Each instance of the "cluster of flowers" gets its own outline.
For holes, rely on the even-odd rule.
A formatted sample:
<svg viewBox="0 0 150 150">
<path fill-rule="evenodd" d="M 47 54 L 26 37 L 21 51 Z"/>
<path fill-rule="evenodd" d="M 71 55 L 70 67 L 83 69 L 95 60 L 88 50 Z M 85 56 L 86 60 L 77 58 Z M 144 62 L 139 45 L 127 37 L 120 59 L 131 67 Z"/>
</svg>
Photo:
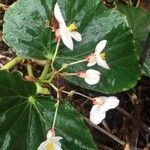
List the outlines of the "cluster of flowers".
<svg viewBox="0 0 150 150">
<path fill-rule="evenodd" d="M 67 27 L 59 7 L 58 3 L 56 3 L 54 9 L 54 15 L 57 21 L 58 21 L 59 27 L 55 32 L 56 37 L 59 38 L 59 37 L 61 38 L 63 43 L 71 50 L 73 50 L 73 46 L 74 47 L 72 38 L 77 41 L 80 42 L 82 39 L 81 35 L 79 32 L 75 31 L 77 28 L 74 23 Z M 106 40 L 101 40 L 96 46 L 95 51 L 94 53 L 87 56 L 85 60 L 88 62 L 87 66 L 92 66 L 96 64 L 103 67 L 103 68 L 110 69 L 107 63 L 106 62 L 105 57 L 105 53 L 101 51 L 103 51 L 105 47 L 107 42 Z M 97 84 L 100 80 L 100 72 L 96 70 L 92 69 L 89 69 L 85 72 L 78 72 L 76 75 L 82 78 L 84 78 L 85 82 L 91 85 Z"/>
<path fill-rule="evenodd" d="M 55 29 L 55 34 L 56 38 L 61 38 L 62 42 L 71 50 L 73 50 L 73 42 L 72 38 L 78 42 L 82 40 L 81 34 L 79 32 L 75 31 L 78 28 L 73 24 L 71 24 L 71 25 L 67 27 L 59 7 L 58 3 L 56 3 L 54 9 L 54 15 L 57 21 L 58 21 L 59 27 L 56 31 Z M 117 97 L 113 96 L 108 97 L 104 96 L 100 96 L 92 99 L 93 103 L 92 110 L 91 108 L 90 115 L 90 119 L 93 124 L 97 125 L 102 122 L 102 121 L 106 116 L 106 112 L 110 109 L 112 109 L 118 106 L 119 105 L 119 101 Z M 102 40 L 96 45 L 95 52 L 86 57 L 85 59 L 88 63 L 87 65 L 88 67 L 92 66 L 96 64 L 106 69 L 110 69 L 105 59 L 105 53 L 101 51 L 103 51 L 107 43 L 107 41 L 106 40 Z M 54 129 L 52 129 L 48 131 L 47 136 L 47 140 L 42 143 L 41 144 L 38 149 L 39 150 L 62 150 L 60 141 L 62 138 L 63 137 L 55 136 L 55 132 Z M 92 85 L 97 84 L 100 80 L 100 72 L 96 70 L 92 69 L 89 69 L 85 72 L 78 72 L 76 75 L 84 79 L 86 83 Z"/>
</svg>

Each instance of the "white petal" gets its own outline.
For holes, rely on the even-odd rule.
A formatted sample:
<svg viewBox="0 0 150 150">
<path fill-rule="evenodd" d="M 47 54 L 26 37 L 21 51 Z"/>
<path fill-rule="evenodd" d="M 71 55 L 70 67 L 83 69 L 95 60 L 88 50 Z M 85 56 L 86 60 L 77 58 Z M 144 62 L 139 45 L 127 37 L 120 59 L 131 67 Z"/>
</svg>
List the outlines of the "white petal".
<svg viewBox="0 0 150 150">
<path fill-rule="evenodd" d="M 75 31 L 70 31 L 70 34 L 73 39 L 79 42 L 82 40 L 81 34 L 79 32 Z"/>
<path fill-rule="evenodd" d="M 71 50 L 73 50 L 73 41 L 68 30 L 67 31 L 67 27 L 66 29 L 63 25 L 60 25 L 60 33 L 63 43 Z"/>
<path fill-rule="evenodd" d="M 99 110 L 99 106 L 97 105 L 93 105 L 93 106 L 90 113 L 90 120 L 93 124 L 97 125 L 102 122 L 102 120 L 106 117 L 106 113 Z"/>
<path fill-rule="evenodd" d="M 101 105 L 100 110 L 103 111 L 108 111 L 110 109 L 116 108 L 119 104 L 119 99 L 117 97 L 113 96 L 108 97 L 102 96 L 100 97 L 99 97 L 104 103 Z"/>
<path fill-rule="evenodd" d="M 96 60 L 98 65 L 106 69 L 110 69 L 110 68 L 106 62 L 106 60 L 104 60 L 99 56 L 101 55 L 96 53 Z"/>
<path fill-rule="evenodd" d="M 100 72 L 96 70 L 92 69 L 88 69 L 86 72 L 86 77 L 84 78 L 85 82 L 86 82 L 90 85 L 92 85 L 97 84 L 100 80 Z"/>
<path fill-rule="evenodd" d="M 91 109 L 90 114 L 100 111 L 102 111 L 100 109 L 100 105 L 98 104 L 94 105 L 93 105 Z"/>
<path fill-rule="evenodd" d="M 58 141 L 55 141 L 53 142 L 54 146 L 54 150 L 62 150 L 61 145 L 62 144 Z"/>
<path fill-rule="evenodd" d="M 107 40 L 103 40 L 99 42 L 96 46 L 95 52 L 99 54 L 100 54 L 105 47 L 107 42 Z"/>
<path fill-rule="evenodd" d="M 96 64 L 96 61 L 92 61 L 94 62 L 90 62 L 86 65 L 89 67 L 92 66 Z"/>
<path fill-rule="evenodd" d="M 48 141 L 45 141 L 41 143 L 37 150 L 47 150 L 46 147 L 48 143 Z"/>
<path fill-rule="evenodd" d="M 52 140 L 55 141 L 59 141 L 63 139 L 63 138 L 59 136 L 52 137 Z"/>
<path fill-rule="evenodd" d="M 54 15 L 56 19 L 59 23 L 60 24 L 66 25 L 63 17 L 59 6 L 57 2 L 54 7 Z"/>
<path fill-rule="evenodd" d="M 61 144 L 60 146 L 56 145 L 54 145 L 54 150 L 64 150 L 61 148 Z"/>
</svg>

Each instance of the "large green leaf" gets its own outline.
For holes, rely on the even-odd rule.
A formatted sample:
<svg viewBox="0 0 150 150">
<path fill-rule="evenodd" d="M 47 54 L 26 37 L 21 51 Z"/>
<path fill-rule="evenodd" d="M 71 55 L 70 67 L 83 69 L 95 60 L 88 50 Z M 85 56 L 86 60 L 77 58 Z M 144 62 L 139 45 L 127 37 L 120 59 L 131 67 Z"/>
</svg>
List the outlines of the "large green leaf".
<svg viewBox="0 0 150 150">
<path fill-rule="evenodd" d="M 100 40 L 106 39 L 108 42 L 105 50 L 106 54 L 106 59 L 111 69 L 110 70 L 106 70 L 96 65 L 92 67 L 101 72 L 101 79 L 100 83 L 94 86 L 90 86 L 86 84 L 83 80 L 76 77 L 72 77 L 66 78 L 71 82 L 82 87 L 100 92 L 107 93 L 113 93 L 127 90 L 135 85 L 140 76 L 140 73 L 136 54 L 133 45 L 133 36 L 127 24 L 127 20 L 122 14 L 115 10 L 108 10 L 101 5 L 98 0 L 58 0 L 63 15 L 67 24 L 74 22 L 79 26 L 78 31 L 82 34 L 83 40 L 79 43 L 74 41 L 75 45 L 73 52 L 68 49 L 61 43 L 58 55 L 56 60 L 55 66 L 59 67 L 64 63 L 68 63 L 82 59 L 83 59 L 88 55 L 94 52 L 95 47 Z M 41 59 L 51 58 L 56 44 L 53 39 L 54 35 L 51 30 L 45 27 L 45 20 L 50 19 L 55 2 L 54 0 L 20 0 L 10 8 L 6 14 L 4 18 L 4 28 L 3 37 L 7 44 L 19 55 L 26 57 Z M 76 65 L 66 70 L 72 72 L 82 71 L 87 70 L 86 63 L 82 63 L 81 65 Z"/>
<path fill-rule="evenodd" d="M 21 77 L 20 74 L 16 73 L 10 74 L 2 70 L 0 73 L 0 116 L 0 150 L 36 150 L 40 143 L 46 139 L 46 131 L 51 127 L 54 113 L 55 110 L 54 105 L 54 100 L 51 96 L 49 97 L 36 96 L 36 87 L 34 83 L 24 81 Z M 59 108 L 58 113 L 58 117 L 56 123 L 56 134 L 63 137 L 62 144 L 63 150 L 71 150 L 69 149 L 75 150 L 79 149 L 84 150 L 93 150 L 97 149 L 92 139 L 88 129 L 85 126 L 81 117 L 68 102 L 62 101 Z"/>
<path fill-rule="evenodd" d="M 54 41 L 54 33 L 52 33 L 51 29 L 45 26 L 46 20 L 50 21 L 51 20 L 53 12 L 53 8 L 56 2 L 56 0 L 18 0 L 15 4 L 14 3 L 6 13 L 4 19 L 5 24 L 4 22 L 3 38 L 8 45 L 20 56 L 41 59 L 51 58 L 56 44 Z M 86 14 L 92 14 L 91 12 L 95 11 L 95 9 L 97 6 L 99 1 L 97 0 L 79 0 L 81 1 L 73 0 L 68 1 L 66 0 L 61 1 L 61 0 L 59 2 L 62 8 L 68 12 L 66 16 L 70 19 L 66 21 L 69 22 L 67 23 L 74 21 L 78 24 L 77 25 L 84 29 L 84 24 L 89 24 L 90 20 L 93 16 L 90 17 L 84 21 L 81 22 L 82 19 L 85 18 Z"/>
<path fill-rule="evenodd" d="M 134 39 L 135 41 L 135 45 L 139 55 L 139 57 L 141 56 L 144 46 L 145 43 L 148 35 L 148 32 L 150 32 L 150 12 L 147 11 L 141 8 L 137 8 L 129 6 L 123 5 L 118 5 L 118 10 L 122 12 L 127 18 L 130 26 L 133 32 Z M 146 59 L 144 63 L 144 67 L 142 69 L 142 73 L 145 75 L 150 77 L 147 71 L 148 71 L 150 67 L 149 63 L 149 59 Z"/>
<path fill-rule="evenodd" d="M 98 6 L 93 13 L 89 23 L 84 25 L 84 28 L 80 30 L 83 36 L 83 41 L 75 45 L 75 48 L 73 52 L 65 49 L 62 46 L 59 52 L 56 63 L 59 66 L 64 63 L 68 63 L 76 61 L 83 59 L 90 54 L 93 53 L 98 42 L 104 39 L 108 41 L 105 49 L 107 62 L 110 66 L 110 70 L 104 69 L 96 65 L 93 68 L 101 72 L 101 82 L 93 86 L 86 84 L 83 80 L 75 76 L 66 77 L 66 79 L 75 84 L 85 88 L 99 92 L 108 93 L 114 93 L 127 90 L 132 87 L 134 87 L 137 81 L 140 77 L 140 72 L 138 62 L 137 55 L 134 48 L 132 31 L 129 29 L 127 21 L 125 17 L 116 10 L 106 10 L 100 14 Z M 81 63 L 70 67 L 65 71 L 72 72 L 83 71 L 88 70 L 87 63 Z"/>
</svg>

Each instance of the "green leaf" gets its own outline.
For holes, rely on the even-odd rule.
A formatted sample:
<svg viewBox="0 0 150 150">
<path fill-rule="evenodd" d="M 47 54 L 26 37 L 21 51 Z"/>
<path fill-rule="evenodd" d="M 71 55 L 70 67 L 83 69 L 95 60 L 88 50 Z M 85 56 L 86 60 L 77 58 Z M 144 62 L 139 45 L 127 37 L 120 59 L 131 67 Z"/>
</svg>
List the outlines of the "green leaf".
<svg viewBox="0 0 150 150">
<path fill-rule="evenodd" d="M 83 59 L 88 55 L 94 52 L 96 46 L 98 42 L 104 39 L 108 41 L 104 52 L 106 52 L 106 59 L 111 69 L 109 70 L 104 69 L 96 65 L 93 68 L 101 72 L 101 79 L 100 83 L 94 86 L 90 86 L 86 84 L 83 80 L 76 77 L 71 77 L 65 78 L 75 84 L 88 89 L 100 92 L 107 93 L 114 93 L 124 91 L 132 88 L 140 77 L 140 72 L 137 57 L 133 45 L 133 36 L 127 24 L 127 20 L 122 14 L 115 10 L 108 10 L 97 0 L 68 0 L 58 0 L 61 10 L 67 25 L 74 22 L 78 25 L 78 31 L 82 34 L 83 40 L 80 42 L 75 42 L 74 48 L 73 52 L 66 48 L 62 42 L 59 50 L 56 61 L 55 66 L 60 67 L 64 63 L 68 63 L 76 61 Z M 51 29 L 45 27 L 45 22 L 47 19 L 51 19 L 53 8 L 56 1 L 42 0 L 19 0 L 8 10 L 4 18 L 4 28 L 3 37 L 7 44 L 19 55 L 26 57 L 41 59 L 51 58 L 56 45 L 54 41 L 54 33 L 51 32 Z M 65 71 L 73 72 L 83 71 L 88 69 L 85 62 L 71 67 Z"/>
<path fill-rule="evenodd" d="M 96 66 L 90 68 L 96 69 L 101 72 L 101 78 L 100 83 L 91 86 L 91 85 L 86 84 L 84 80 L 78 77 L 74 76 L 68 76 L 64 78 L 75 84 L 84 88 L 99 92 L 108 93 L 114 93 L 124 91 L 130 89 L 136 85 L 137 81 L 140 77 L 140 71 L 136 52 L 135 51 L 133 43 L 133 36 L 131 31 L 128 26 L 126 18 L 119 12 L 115 10 L 106 10 L 100 14 L 98 6 L 93 13 L 92 17 L 89 24 L 85 24 L 84 28 L 81 32 L 83 36 L 83 41 L 75 45 L 74 51 L 68 51 L 63 47 L 59 52 L 57 58 L 56 65 L 60 67 L 64 63 L 69 63 L 81 60 L 95 51 L 95 48 L 99 41 L 103 40 L 103 39 L 107 40 L 107 44 L 104 51 L 106 54 L 106 60 L 109 66 L 110 66 L 110 70 L 103 69 L 99 66 L 95 65 Z M 80 63 L 82 64 L 77 64 L 69 67 L 65 70 L 68 72 L 86 71 L 90 67 L 86 67 L 87 63 Z"/>
<path fill-rule="evenodd" d="M 150 31 L 149 27 L 150 29 L 150 13 L 147 11 L 141 8 L 137 8 L 129 6 L 123 5 L 118 5 L 118 10 L 124 14 L 125 15 L 126 15 L 128 21 L 131 28 L 133 32 L 133 36 L 135 41 L 135 46 L 137 50 L 139 57 L 139 59 L 141 55 L 147 38 L 148 34 L 149 30 Z M 142 73 L 147 76 L 148 75 L 146 70 L 143 70 L 148 65 L 148 61 L 146 60 L 145 59 L 144 65 L 143 69 L 142 67 Z"/>
<path fill-rule="evenodd" d="M 51 126 L 52 125 L 53 117 L 55 109 L 54 107 L 55 101 L 51 96 L 48 97 L 36 96 L 36 85 L 33 83 L 25 81 L 22 79 L 20 74 L 18 73 L 9 74 L 8 72 L 2 71 L 0 73 L 0 116 L 0 150 L 7 150 L 9 149 L 14 150 L 36 150 L 42 141 L 46 140 L 46 133 Z M 63 149 L 68 150 L 72 149 L 75 150 L 79 149 L 86 150 L 93 150 L 97 149 L 86 126 L 85 126 L 82 118 L 67 101 L 62 101 L 59 108 L 58 113 L 58 117 L 56 123 L 56 134 L 63 137 L 63 140 L 61 141 Z"/>
<path fill-rule="evenodd" d="M 51 59 L 56 45 L 56 42 L 54 42 L 54 34 L 51 29 L 45 26 L 46 20 L 49 20 L 51 24 L 51 22 L 53 11 L 54 6 L 56 2 L 56 0 L 18 0 L 17 2 L 12 5 L 6 13 L 4 19 L 3 34 L 3 38 L 6 43 L 19 55 L 26 58 L 47 59 Z M 75 21 L 80 28 L 80 29 L 84 29 L 84 24 L 88 24 L 92 16 L 92 15 L 85 21 L 81 22 L 81 21 L 84 17 L 84 21 L 87 13 L 88 14 L 98 5 L 99 1 L 97 0 L 92 0 L 69 1 L 69 2 L 65 0 L 61 1 L 61 0 L 59 2 L 61 6 L 67 12 L 71 12 L 66 15 L 69 19 L 67 22 L 68 23 Z"/>
<path fill-rule="evenodd" d="M 150 58 L 146 58 L 142 68 L 142 73 L 146 76 L 150 77 Z"/>
</svg>

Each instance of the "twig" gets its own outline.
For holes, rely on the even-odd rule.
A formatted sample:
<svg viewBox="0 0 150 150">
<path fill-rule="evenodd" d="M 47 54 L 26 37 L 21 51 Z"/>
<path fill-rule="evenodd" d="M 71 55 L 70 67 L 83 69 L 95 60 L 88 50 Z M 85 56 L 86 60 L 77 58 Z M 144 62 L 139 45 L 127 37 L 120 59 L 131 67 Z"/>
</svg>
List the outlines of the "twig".
<svg viewBox="0 0 150 150">
<path fill-rule="evenodd" d="M 115 150 L 111 148 L 100 143 L 96 143 L 96 146 L 97 144 L 99 148 L 106 150 Z"/>
<path fill-rule="evenodd" d="M 136 104 L 135 106 L 135 110 L 133 115 L 134 119 L 132 120 L 131 127 L 130 140 L 129 141 L 130 147 L 132 150 L 136 150 L 137 148 L 137 144 L 139 137 L 139 124 L 141 124 L 137 121 L 140 120 L 141 105 L 140 104 Z"/>
<path fill-rule="evenodd" d="M 92 123 L 91 122 L 89 119 L 84 117 L 84 118 L 87 123 L 101 132 L 105 134 L 117 142 L 123 146 L 126 144 L 125 142 L 121 140 L 117 137 L 104 129 L 99 126 L 95 125 Z"/>
<path fill-rule="evenodd" d="M 133 119 L 133 116 L 129 113 L 123 109 L 119 107 L 118 107 L 115 109 L 119 111 L 119 112 L 123 114 L 127 117 L 131 119 Z M 148 132 L 148 126 L 142 122 L 140 120 L 139 122 L 141 127 L 147 132 Z"/>
</svg>

